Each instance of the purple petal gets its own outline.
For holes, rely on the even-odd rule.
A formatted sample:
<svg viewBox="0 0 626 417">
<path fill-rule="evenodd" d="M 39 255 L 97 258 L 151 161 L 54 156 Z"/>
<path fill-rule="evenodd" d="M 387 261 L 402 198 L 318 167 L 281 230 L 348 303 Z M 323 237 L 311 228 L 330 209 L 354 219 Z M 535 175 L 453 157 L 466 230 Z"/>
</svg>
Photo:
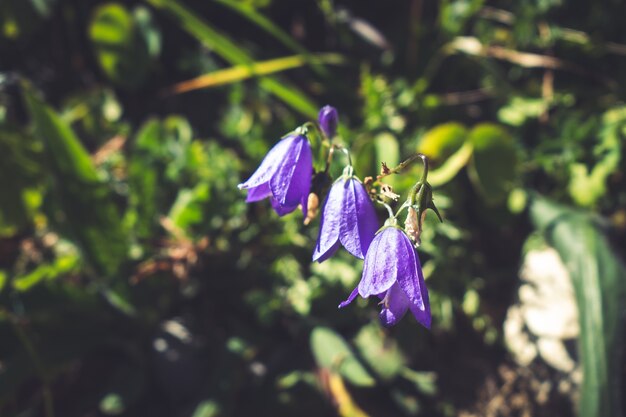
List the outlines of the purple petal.
<svg viewBox="0 0 626 417">
<path fill-rule="evenodd" d="M 381 322 L 385 327 L 389 327 L 395 325 L 406 313 L 409 307 L 409 300 L 396 282 L 388 291 L 383 301 L 383 308 L 379 315 Z"/>
<path fill-rule="evenodd" d="M 358 287 L 356 287 L 351 293 L 347 299 L 339 304 L 338 308 L 343 308 L 350 304 L 356 297 L 358 294 Z"/>
<path fill-rule="evenodd" d="M 404 235 L 402 232 L 394 227 L 387 227 L 375 236 L 367 252 L 364 263 L 364 267 L 362 277 L 358 287 L 360 295 L 364 298 L 383 293 L 389 289 L 397 279 L 400 274 L 405 273 L 403 266 L 404 262 L 400 262 L 399 256 L 403 256 L 404 250 L 402 239 Z"/>
<path fill-rule="evenodd" d="M 271 195 L 271 192 L 268 184 L 266 183 L 248 189 L 248 194 L 246 200 L 247 203 L 254 202 L 261 200 Z"/>
<path fill-rule="evenodd" d="M 280 165 L 270 180 L 270 187 L 272 194 L 280 205 L 290 207 L 302 204 L 303 211 L 306 215 L 306 206 L 310 187 L 312 172 L 312 153 L 307 139 L 303 136 L 299 135 L 294 140 L 289 150 L 285 153 L 284 158 Z"/>
<path fill-rule="evenodd" d="M 318 261 L 316 262 L 321 263 L 333 256 L 340 246 L 340 243 L 338 239 L 332 246 L 322 253 L 318 253 L 317 246 L 316 248 L 313 257 L 313 262 Z"/>
<path fill-rule="evenodd" d="M 398 284 L 408 299 L 410 309 L 417 320 L 426 327 L 430 329 L 431 319 L 431 314 L 428 299 L 428 292 L 424 280 L 420 262 L 415 250 L 407 236 L 402 233 L 402 238 L 404 255 L 400 257 L 400 263 L 402 272 L 398 276 Z"/>
<path fill-rule="evenodd" d="M 292 212 L 297 208 L 297 205 L 293 206 L 286 206 L 279 204 L 275 198 L 274 197 L 270 197 L 270 202 L 272 207 L 277 214 L 282 217 L 283 216 Z"/>
<path fill-rule="evenodd" d="M 257 169 L 247 181 L 238 185 L 238 189 L 249 189 L 269 182 L 274 174 L 283 162 L 285 158 L 285 156 L 291 148 L 295 140 L 299 136 L 288 136 L 277 143 L 267 154 Z"/>
<path fill-rule="evenodd" d="M 340 236 L 340 241 L 349 253 L 358 258 L 363 259 L 375 234 L 378 229 L 378 220 L 376 216 L 375 210 L 364 186 L 357 179 L 351 178 L 345 181 L 344 190 L 344 195 Z"/>
<path fill-rule="evenodd" d="M 324 204 L 321 217 L 319 233 L 317 244 L 313 256 L 313 261 L 317 261 L 321 262 L 328 257 L 326 254 L 334 248 L 333 253 L 338 247 L 342 213 L 342 203 L 344 195 L 343 190 L 343 181 L 339 180 L 332 186 Z"/>
</svg>

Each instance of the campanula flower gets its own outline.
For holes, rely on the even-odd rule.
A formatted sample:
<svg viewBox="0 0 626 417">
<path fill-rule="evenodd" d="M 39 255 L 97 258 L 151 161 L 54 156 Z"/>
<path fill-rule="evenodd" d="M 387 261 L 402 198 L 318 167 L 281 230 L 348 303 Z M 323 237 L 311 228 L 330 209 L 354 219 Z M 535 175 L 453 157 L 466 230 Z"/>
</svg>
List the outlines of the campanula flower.
<svg viewBox="0 0 626 417">
<path fill-rule="evenodd" d="M 335 134 L 337 129 L 338 121 L 338 114 L 336 109 L 331 106 L 327 105 L 321 108 L 318 116 L 318 120 L 320 127 L 326 136 L 328 138 L 332 138 Z"/>
<path fill-rule="evenodd" d="M 383 325 L 388 327 L 394 325 L 403 317 L 407 310 L 411 311 L 419 323 L 430 329 L 431 319 L 431 314 L 427 289 L 425 284 L 419 259 L 411 242 L 404 232 L 395 226 L 387 226 L 374 237 L 367 252 L 361 281 L 346 301 L 342 302 L 339 307 L 344 307 L 353 301 L 359 294 L 363 299 L 376 294 L 381 300 L 382 310 L 379 317 Z"/>
<path fill-rule="evenodd" d="M 303 213 L 307 214 L 307 201 L 311 184 L 312 170 L 312 154 L 309 142 L 305 136 L 297 134 L 293 134 L 282 139 L 268 152 L 258 168 L 246 182 L 238 185 L 239 189 L 248 189 L 248 194 L 246 202 L 254 202 L 269 197 L 272 205 L 277 214 L 281 216 L 291 212 L 301 205 Z"/>
<path fill-rule="evenodd" d="M 322 262 L 331 257 L 341 244 L 349 253 L 363 260 L 378 228 L 378 220 L 371 200 L 366 189 L 361 182 L 352 175 L 352 168 L 348 167 L 344 175 L 333 184 L 324 205 L 322 213 L 318 240 L 313 256 L 313 261 Z"/>
</svg>

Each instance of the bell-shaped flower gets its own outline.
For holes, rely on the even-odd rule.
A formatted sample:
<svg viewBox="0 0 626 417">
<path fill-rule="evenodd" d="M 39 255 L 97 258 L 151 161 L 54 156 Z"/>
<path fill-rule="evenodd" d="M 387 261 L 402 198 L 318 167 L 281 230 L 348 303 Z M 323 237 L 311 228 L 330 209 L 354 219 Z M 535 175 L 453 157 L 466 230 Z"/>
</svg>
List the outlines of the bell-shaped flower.
<svg viewBox="0 0 626 417">
<path fill-rule="evenodd" d="M 385 228 L 376 235 L 367 252 L 361 281 L 346 301 L 342 302 L 339 307 L 344 307 L 353 301 L 359 294 L 363 299 L 376 294 L 381 300 L 382 310 L 379 317 L 383 325 L 388 327 L 395 325 L 409 309 L 420 324 L 429 329 L 431 324 L 431 314 L 427 289 L 425 284 L 419 259 L 411 242 L 404 232 L 395 226 L 390 226 Z"/>
<path fill-rule="evenodd" d="M 338 113 L 336 109 L 331 106 L 327 105 L 321 108 L 318 116 L 318 120 L 321 130 L 323 131 L 327 138 L 332 139 L 336 133 L 338 122 Z"/>
<path fill-rule="evenodd" d="M 332 256 L 341 244 L 349 253 L 363 260 L 379 226 L 378 221 L 373 204 L 366 189 L 360 181 L 352 175 L 351 167 L 348 167 L 342 176 L 333 185 L 324 204 L 321 218 L 318 241 L 313 256 L 313 261 L 322 262 Z"/>
<path fill-rule="evenodd" d="M 281 216 L 291 212 L 301 205 L 303 213 L 307 214 L 307 201 L 310 189 L 313 169 L 312 164 L 312 154 L 309 142 L 305 136 L 297 134 L 293 134 L 282 139 L 268 152 L 258 168 L 247 181 L 238 185 L 239 189 L 248 189 L 248 194 L 246 202 L 254 202 L 269 197 L 274 210 Z"/>
</svg>

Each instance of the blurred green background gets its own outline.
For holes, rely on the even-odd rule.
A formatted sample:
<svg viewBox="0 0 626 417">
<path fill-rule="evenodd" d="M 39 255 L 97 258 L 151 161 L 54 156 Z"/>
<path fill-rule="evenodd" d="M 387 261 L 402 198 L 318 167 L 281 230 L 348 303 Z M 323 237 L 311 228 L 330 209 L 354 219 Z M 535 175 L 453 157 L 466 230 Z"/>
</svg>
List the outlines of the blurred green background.
<svg viewBox="0 0 626 417">
<path fill-rule="evenodd" d="M 0 0 L 0 416 L 359 416 L 619 416 L 622 410 L 624 257 L 626 245 L 626 103 L 626 4 L 619 0 L 444 1 L 281 0 Z M 410 315 L 392 330 L 379 327 L 376 302 L 362 300 L 339 312 L 337 307 L 359 280 L 363 264 L 343 251 L 323 264 L 310 264 L 319 222 L 303 227 L 300 212 L 278 219 L 267 202 L 245 205 L 245 193 L 237 189 L 281 136 L 315 116 L 320 105 L 332 104 L 340 110 L 340 141 L 352 149 L 357 176 L 376 175 L 382 161 L 391 166 L 420 150 L 431 158 L 430 180 L 444 223 L 428 216 L 419 252 L 430 292 L 434 319 L 431 332 L 420 327 Z M 419 166 L 391 179 L 400 194 L 420 178 Z"/>
</svg>

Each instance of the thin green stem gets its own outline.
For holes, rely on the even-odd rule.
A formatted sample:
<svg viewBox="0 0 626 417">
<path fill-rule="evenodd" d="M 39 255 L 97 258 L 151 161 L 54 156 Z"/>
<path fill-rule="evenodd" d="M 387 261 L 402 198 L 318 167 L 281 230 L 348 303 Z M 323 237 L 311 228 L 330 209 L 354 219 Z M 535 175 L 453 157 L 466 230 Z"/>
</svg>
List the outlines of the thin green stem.
<svg viewBox="0 0 626 417">
<path fill-rule="evenodd" d="M 330 147 L 326 163 L 326 167 L 325 172 L 327 173 L 330 167 L 330 165 L 332 161 L 332 157 L 335 149 L 341 150 L 347 157 L 348 159 L 348 166 L 352 167 L 352 161 L 350 151 L 346 148 L 340 145 L 334 144 L 333 143 Z"/>
<path fill-rule="evenodd" d="M 425 182 L 428 174 L 428 159 L 424 154 L 418 153 L 413 155 L 395 167 L 391 169 L 389 169 L 385 172 L 381 174 L 376 177 L 376 184 L 380 184 L 380 180 L 385 177 L 393 174 L 397 174 L 408 166 L 412 163 L 418 158 L 422 160 L 424 166 L 424 170 L 420 182 Z"/>
<path fill-rule="evenodd" d="M 389 216 L 389 218 L 396 218 L 396 215 L 394 215 L 392 208 L 386 203 L 378 199 L 375 199 L 376 202 L 382 205 L 384 205 L 388 212 Z"/>
</svg>

